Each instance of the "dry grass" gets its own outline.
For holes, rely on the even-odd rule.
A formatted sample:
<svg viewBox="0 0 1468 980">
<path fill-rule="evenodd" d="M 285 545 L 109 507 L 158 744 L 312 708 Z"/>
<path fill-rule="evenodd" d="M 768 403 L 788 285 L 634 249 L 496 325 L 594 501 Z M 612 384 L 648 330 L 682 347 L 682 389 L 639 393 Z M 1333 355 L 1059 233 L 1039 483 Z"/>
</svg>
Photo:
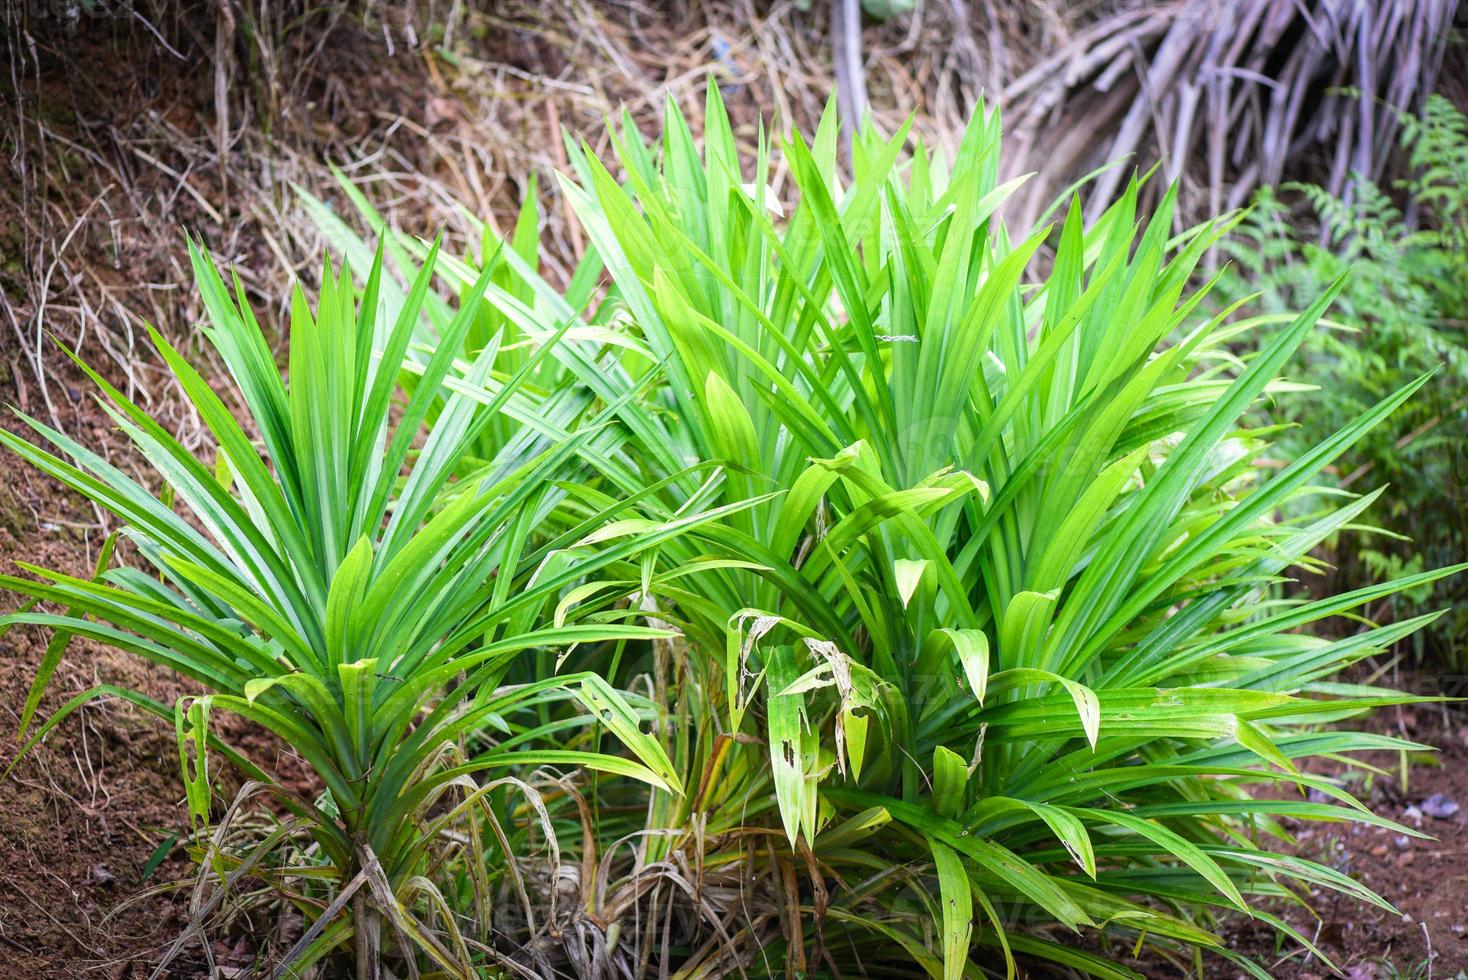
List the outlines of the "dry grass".
<svg viewBox="0 0 1468 980">
<path fill-rule="evenodd" d="M 139 338 L 143 319 L 183 336 L 195 320 L 180 229 L 190 229 L 232 262 L 263 307 L 279 311 L 284 284 L 320 246 L 298 206 L 293 184 L 332 197 L 334 162 L 366 187 L 389 221 L 415 231 L 465 235 L 461 204 L 494 221 L 509 221 L 530 173 L 547 194 L 565 160 L 561 129 L 603 140 L 603 121 L 624 108 L 649 127 L 667 96 L 691 106 L 708 72 L 717 74 L 741 135 L 752 138 L 761 115 L 809 127 L 838 83 L 844 102 L 868 104 L 879 126 L 895 127 L 915 106 L 927 132 L 952 141 L 980 95 L 997 93 L 1012 135 L 1009 168 L 1039 171 L 1013 217 L 1026 222 L 1072 180 L 1110 161 L 1161 162 L 1195 212 L 1238 206 L 1258 183 L 1308 173 L 1334 187 L 1354 168 L 1380 174 L 1394 137 L 1390 107 L 1413 103 L 1436 77 L 1453 0 L 1354 3 L 1343 22 L 1328 17 L 1332 2 L 1075 0 L 929 0 L 888 24 L 865 21 L 859 39 L 832 30 L 835 6 L 726 0 L 657 4 L 579 0 L 286 3 L 249 0 L 107 3 L 113 17 L 63 16 L 75 0 L 35 0 L 7 9 L 6 111 L 0 137 L 16 167 L 0 184 L 0 319 L 18 403 L 51 412 L 62 393 L 48 374 L 47 331 L 113 364 L 132 390 L 167 414 L 161 376 Z M 545 253 L 551 279 L 560 278 L 584 245 L 562 204 L 548 198 Z M 1123 165 L 1099 176 L 1098 206 L 1132 170 Z M 1382 104 L 1328 93 L 1352 84 L 1379 95 Z M 834 69 L 858 42 L 864 71 Z"/>
</svg>

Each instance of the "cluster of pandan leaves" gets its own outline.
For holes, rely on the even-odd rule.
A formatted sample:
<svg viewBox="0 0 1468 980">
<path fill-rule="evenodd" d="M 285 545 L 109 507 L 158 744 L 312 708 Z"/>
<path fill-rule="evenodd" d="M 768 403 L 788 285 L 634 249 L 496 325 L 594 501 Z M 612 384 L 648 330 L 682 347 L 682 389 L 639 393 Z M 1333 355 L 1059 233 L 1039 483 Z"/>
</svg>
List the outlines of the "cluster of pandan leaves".
<svg viewBox="0 0 1468 980">
<path fill-rule="evenodd" d="M 1266 975 L 1226 947 L 1215 928 L 1224 915 L 1251 915 L 1320 956 L 1281 911 L 1321 891 L 1387 904 L 1345 873 L 1289 852 L 1291 821 L 1355 821 L 1394 828 L 1303 762 L 1420 746 L 1339 724 L 1410 696 L 1334 678 L 1432 619 L 1429 615 L 1327 638 L 1309 626 L 1449 573 L 1445 569 L 1319 599 L 1289 598 L 1280 584 L 1314 565 L 1311 548 L 1361 517 L 1379 496 L 1320 492 L 1317 476 L 1419 387 L 1408 383 L 1276 468 L 1256 466 L 1277 433 L 1252 421 L 1338 289 L 1326 289 L 1246 360 L 1230 350 L 1269 321 L 1206 315 L 1196 268 L 1230 223 L 1174 231 L 1174 199 L 1139 215 L 1136 185 L 1089 226 L 1071 201 L 1045 227 L 1014 233 L 997 216 L 1018 181 L 998 181 L 999 118 L 977 114 L 948 163 L 910 133 L 859 132 L 843 169 L 834 112 L 813 133 L 743 155 L 713 87 L 698 140 L 674 106 L 652 146 L 627 121 L 607 162 L 573 142 L 561 188 L 590 242 L 584 259 L 560 289 L 542 279 L 533 189 L 512 232 L 463 257 L 383 228 L 360 192 L 346 188 L 379 238 L 375 250 L 320 201 L 306 202 L 346 261 L 324 271 L 317 306 L 293 297 L 285 378 L 240 290 L 195 253 L 211 344 L 249 418 L 242 424 L 186 357 L 154 338 L 217 446 L 212 463 L 198 457 L 97 374 L 102 403 L 155 471 L 149 486 L 63 434 L 28 419 L 56 454 L 2 433 L 8 449 L 113 513 L 138 559 L 85 580 L 29 566 L 2 584 L 35 600 L 5 620 L 58 631 L 21 725 L 33 742 L 90 697 L 121 697 L 176 724 L 198 859 L 197 922 L 252 902 L 300 924 L 259 945 L 263 969 L 445 976 L 1012 975 L 1026 962 L 1121 978 L 1139 954 L 1187 965 L 1206 952 Z M 31 718 L 69 635 L 114 644 L 190 679 L 201 693 L 169 706 L 112 686 L 82 693 L 37 728 Z M 239 713 L 288 742 L 319 782 L 314 795 L 288 788 L 221 740 L 210 714 Z M 242 767 L 250 780 L 232 800 L 218 794 L 214 760 Z"/>
<path fill-rule="evenodd" d="M 1391 496 L 1376 510 L 1384 532 L 1338 549 L 1340 570 L 1333 580 L 1347 587 L 1388 574 L 1415 571 L 1458 559 L 1468 548 L 1468 333 L 1468 119 L 1443 96 L 1431 96 L 1420 115 L 1401 115 L 1403 155 L 1409 174 L 1388 189 L 1359 174 L 1339 196 L 1316 184 L 1290 184 L 1282 197 L 1266 188 L 1223 249 L 1235 266 L 1222 280 L 1220 294 L 1230 300 L 1258 292 L 1253 308 L 1279 313 L 1307 302 L 1340 277 L 1346 281 L 1324 327 L 1308 336 L 1297 359 L 1300 376 L 1316 387 L 1275 410 L 1297 425 L 1276 438 L 1278 451 L 1286 457 L 1309 447 L 1392 391 L 1431 371 L 1433 380 L 1390 421 L 1359 440 L 1326 475 L 1340 487 L 1391 484 Z M 1459 609 L 1413 640 L 1429 663 L 1468 667 L 1468 612 Z M 1391 615 L 1401 617 L 1468 597 L 1460 578 L 1406 591 L 1390 599 Z"/>
</svg>

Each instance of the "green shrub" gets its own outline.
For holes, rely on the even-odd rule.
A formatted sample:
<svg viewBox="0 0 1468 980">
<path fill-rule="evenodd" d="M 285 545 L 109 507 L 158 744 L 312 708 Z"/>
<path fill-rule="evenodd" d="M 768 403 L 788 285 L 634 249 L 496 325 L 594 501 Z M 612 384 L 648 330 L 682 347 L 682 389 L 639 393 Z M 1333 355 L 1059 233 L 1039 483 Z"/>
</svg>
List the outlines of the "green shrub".
<svg viewBox="0 0 1468 980">
<path fill-rule="evenodd" d="M 242 428 L 205 378 L 155 332 L 154 341 L 218 447 L 212 464 L 198 458 L 107 381 L 84 366 L 101 391 L 100 404 L 151 466 L 158 494 L 89 449 L 32 418 L 24 420 L 66 460 L 2 430 L 0 443 L 116 516 L 142 567 L 110 567 L 111 538 L 92 581 L 23 564 L 32 577 L 0 576 L 0 585 L 35 600 L 0 623 L 39 625 L 57 631 L 20 720 L 24 737 L 70 636 L 85 636 L 130 652 L 192 681 L 201 692 L 170 706 L 105 683 L 73 698 L 31 734 L 26 750 L 78 707 L 99 696 L 119 697 L 174 723 L 203 875 L 218 877 L 212 902 L 239 911 L 245 880 L 263 879 L 268 897 L 291 904 L 307 921 L 306 935 L 279 964 L 299 971 L 336 950 L 365 965 L 400 956 L 460 973 L 492 932 L 514 934 L 490 913 L 531 857 L 521 824 L 545 808 L 528 772 L 539 766 L 586 766 L 680 790 L 679 778 L 657 742 L 639 729 L 649 712 L 645 700 L 619 694 L 594 672 L 548 669 L 554 648 L 620 646 L 665 636 L 667 631 L 620 623 L 636 611 L 580 607 L 552 623 L 549 607 L 570 582 L 581 582 L 654 534 L 599 550 L 574 544 L 604 521 L 599 513 L 565 511 L 566 481 L 603 421 L 583 405 L 569 414 L 548 410 L 537 431 L 524 430 L 487 460 L 472 457 L 534 368 L 536 357 L 484 396 L 491 369 L 504 360 L 491 338 L 470 365 L 454 366 L 453 355 L 481 312 L 482 277 L 443 325 L 439 352 L 412 361 L 409 348 L 431 280 L 426 272 L 399 296 L 374 262 L 360 304 L 354 304 L 350 273 L 326 270 L 316 311 L 297 290 L 290 313 L 289 383 L 284 383 L 239 288 L 233 301 L 206 254 L 194 253 L 195 271 L 211 324 L 206 338 L 228 369 L 253 429 Z M 319 797 L 294 791 L 209 733 L 214 711 L 236 712 L 275 735 L 301 757 L 319 783 Z M 221 753 L 251 778 L 217 825 L 210 758 Z M 288 818 L 243 843 L 230 826 L 240 812 L 268 799 Z M 609 732 L 625 754 L 596 751 L 596 731 Z M 400 374 L 417 379 L 411 398 L 394 403 Z M 395 317 L 380 317 L 383 291 L 394 292 Z"/>
<path fill-rule="evenodd" d="M 1315 479 L 1424 383 L 1394 389 L 1273 469 L 1255 466 L 1279 433 L 1250 421 L 1339 289 L 1331 285 L 1245 362 L 1228 350 L 1236 336 L 1273 320 L 1199 316 L 1208 291 L 1190 288 L 1198 260 L 1230 230 L 1228 221 L 1172 234 L 1173 195 L 1152 216 L 1137 215 L 1137 185 L 1088 228 L 1074 202 L 1058 225 L 1012 235 L 995 213 L 1017 182 L 998 183 L 998 117 L 976 116 L 950 165 L 906 132 L 857 138 L 849 180 L 838 173 L 835 114 L 828 113 L 810 143 L 792 136 L 778 171 L 762 134 L 752 159 L 741 156 L 715 89 L 710 89 L 700 150 L 684 117 L 670 104 L 660 142 L 648 147 L 628 120 L 614 137 L 620 180 L 582 144 L 562 185 L 593 246 L 564 295 L 543 282 L 523 248 L 498 249 L 486 235 L 487 301 L 519 336 L 564 338 L 540 380 L 546 390 L 578 390 L 613 408 L 615 441 L 586 459 L 601 475 L 571 493 L 591 511 L 630 501 L 638 510 L 603 535 L 682 531 L 607 567 L 605 580 L 563 598 L 563 611 L 604 588 L 638 589 L 641 605 L 682 635 L 597 667 L 610 684 L 647 691 L 685 795 L 601 777 L 587 800 L 596 829 L 583 846 L 602 861 L 593 884 L 582 878 L 582 937 L 609 970 L 679 969 L 681 976 L 914 970 L 941 977 L 1013 973 L 1017 956 L 1116 977 L 1134 945 L 1183 960 L 1202 948 L 1265 975 L 1226 947 L 1212 926 L 1228 910 L 1255 916 L 1308 949 L 1275 907 L 1325 889 L 1384 906 L 1366 887 L 1333 869 L 1265 846 L 1288 838 L 1286 820 L 1385 824 L 1331 780 L 1302 771 L 1304 760 L 1409 744 L 1334 725 L 1411 696 L 1332 681 L 1334 674 L 1433 620 L 1429 614 L 1332 640 L 1301 629 L 1449 573 L 1428 571 L 1319 600 L 1273 597 L 1279 580 L 1381 497 L 1323 491 Z M 312 201 L 326 233 L 349 253 L 363 247 L 338 217 Z M 466 288 L 482 263 L 471 257 L 436 265 L 454 288 Z M 399 236 L 393 251 L 405 276 L 427 259 L 422 244 Z M 693 527 L 692 519 L 720 506 L 739 509 Z"/>
<path fill-rule="evenodd" d="M 1332 550 L 1343 587 L 1457 560 L 1468 551 L 1468 233 L 1468 120 L 1443 97 L 1432 97 L 1420 118 L 1404 117 L 1403 151 L 1413 176 L 1397 184 L 1415 214 L 1405 215 L 1386 190 L 1359 176 L 1342 199 L 1315 185 L 1291 184 L 1313 220 L 1299 221 L 1273 192 L 1261 191 L 1248 218 L 1223 248 L 1237 265 L 1224 279 L 1222 294 L 1233 299 L 1258 289 L 1267 310 L 1302 309 L 1331 281 L 1346 278 L 1334 311 L 1335 328 L 1313 332 L 1301 348 L 1302 377 L 1319 388 L 1284 400 L 1278 413 L 1298 426 L 1279 435 L 1277 449 L 1285 459 L 1354 418 L 1377 400 L 1426 372 L 1435 372 L 1430 382 L 1390 421 L 1356 442 L 1333 469 L 1334 484 L 1346 488 L 1390 482 L 1392 490 L 1377 511 L 1387 533 Z M 1461 608 L 1418 637 L 1434 640 L 1436 662 L 1468 665 L 1468 609 Z M 1404 592 L 1390 600 L 1394 619 L 1465 598 L 1460 579 Z"/>
</svg>

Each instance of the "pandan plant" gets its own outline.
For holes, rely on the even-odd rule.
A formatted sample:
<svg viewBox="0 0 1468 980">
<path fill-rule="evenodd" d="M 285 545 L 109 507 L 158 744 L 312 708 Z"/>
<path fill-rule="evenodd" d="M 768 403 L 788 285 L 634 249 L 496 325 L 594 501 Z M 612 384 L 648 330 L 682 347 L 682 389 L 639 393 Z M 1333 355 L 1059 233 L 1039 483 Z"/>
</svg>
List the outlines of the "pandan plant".
<svg viewBox="0 0 1468 980">
<path fill-rule="evenodd" d="M 527 883 L 531 832 L 557 865 L 553 833 L 534 773 L 597 770 L 682 792 L 679 773 L 645 728 L 652 706 L 575 666 L 590 650 L 634 648 L 669 633 L 641 624 L 636 604 L 583 605 L 553 615 L 564 591 L 671 531 L 623 537 L 604 547 L 580 543 L 617 514 L 566 508 L 580 463 L 617 406 L 557 403 L 544 391 L 536 424 L 505 435 L 491 459 L 475 455 L 530 377 L 554 343 L 546 343 L 504 377 L 501 332 L 482 337 L 471 364 L 454 360 L 484 312 L 482 275 L 436 333 L 437 351 L 420 354 L 434 256 L 386 315 L 381 251 L 355 298 L 350 271 L 324 270 L 316 310 L 298 287 L 291 302 L 285 379 L 236 280 L 233 298 L 206 253 L 193 249 L 194 269 L 210 322 L 203 335 L 229 373 L 227 394 L 155 331 L 152 336 L 178 385 L 210 433 L 214 457 L 198 456 L 79 358 L 107 414 L 151 469 L 141 483 L 89 447 L 31 417 L 21 417 L 50 450 L 0 431 L 6 449 L 112 514 L 136 561 L 112 566 L 112 539 L 90 581 L 27 564 L 0 584 L 32 600 L 2 622 L 55 630 L 19 723 L 26 751 L 80 706 L 99 697 L 121 698 L 175 725 L 196 850 L 213 895 L 203 911 L 237 902 L 246 881 L 264 880 L 266 897 L 299 912 L 305 932 L 276 965 L 301 975 L 322 958 L 355 965 L 359 976 L 379 976 L 384 963 L 466 977 L 489 956 L 492 935 L 519 927 L 535 935 L 538 897 Z M 36 713 L 69 638 L 75 635 L 128 651 L 189 682 L 194 691 L 171 706 L 110 683 L 82 692 L 38 725 Z M 272 734 L 300 758 L 317 785 L 302 793 L 225 743 L 210 726 L 219 712 L 233 712 Z M 240 846 L 229 821 L 263 801 L 280 820 Z M 249 780 L 234 802 L 213 798 L 218 760 L 234 764 Z M 238 421 L 225 398 L 237 399 L 248 420 Z M 508 888 L 514 912 L 497 913 Z"/>
<path fill-rule="evenodd" d="M 1266 971 L 1229 948 L 1216 928 L 1223 914 L 1252 916 L 1325 959 L 1280 913 L 1321 890 L 1389 908 L 1359 881 L 1289 850 L 1288 822 L 1353 821 L 1417 833 L 1377 816 L 1307 761 L 1418 745 L 1352 728 L 1372 708 L 1416 699 L 1338 676 L 1434 618 L 1318 635 L 1312 625 L 1462 569 L 1462 565 L 1312 600 L 1280 589 L 1287 577 L 1315 570 L 1315 544 L 1358 522 L 1380 495 L 1322 492 L 1316 474 L 1410 397 L 1423 378 L 1392 393 L 1277 469 L 1255 465 L 1277 435 L 1250 411 L 1283 389 L 1291 356 L 1337 293 L 1333 284 L 1297 316 L 1205 317 L 1198 264 L 1234 219 L 1175 232 L 1174 189 L 1153 214 L 1138 214 L 1138 182 L 1090 225 L 1076 199 L 1057 203 L 1052 224 L 1013 230 L 999 216 L 1020 181 L 999 182 L 999 115 L 977 113 L 950 162 L 909 131 L 860 133 L 844 171 L 832 111 L 813 134 L 743 154 L 711 85 L 699 139 L 673 103 L 652 146 L 625 119 L 608 162 L 570 141 L 572 172 L 560 182 L 592 245 L 576 284 L 605 271 L 607 289 L 558 292 L 538 276 L 530 251 L 493 249 L 436 265 L 460 289 L 493 271 L 485 301 L 519 331 L 615 336 L 596 365 L 561 357 L 551 374 L 598 394 L 626 441 L 588 461 L 601 475 L 570 492 L 591 510 L 634 499 L 640 515 L 607 532 L 636 535 L 724 507 L 730 511 L 607 567 L 601 588 L 633 588 L 680 637 L 593 665 L 610 684 L 649 691 L 682 792 L 607 777 L 589 799 L 603 872 L 584 886 L 583 936 L 597 939 L 601 967 L 699 977 L 840 972 L 1013 976 L 1026 959 L 1104 977 L 1136 976 L 1126 963 L 1144 950 L 1182 966 L 1204 951 L 1261 977 Z M 434 261 L 425 243 L 397 237 L 401 275 Z M 362 248 L 341 220 L 318 209 L 324 230 L 346 250 Z M 1272 340 L 1244 361 L 1232 341 L 1268 325 Z M 723 468 L 712 491 L 684 471 L 694 461 Z"/>
</svg>

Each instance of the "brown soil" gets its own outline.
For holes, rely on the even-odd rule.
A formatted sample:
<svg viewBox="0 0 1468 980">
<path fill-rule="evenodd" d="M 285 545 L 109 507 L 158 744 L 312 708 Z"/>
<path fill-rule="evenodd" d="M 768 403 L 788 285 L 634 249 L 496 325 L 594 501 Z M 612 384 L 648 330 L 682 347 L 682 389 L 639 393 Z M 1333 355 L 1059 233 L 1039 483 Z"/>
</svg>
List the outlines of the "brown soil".
<svg viewBox="0 0 1468 980">
<path fill-rule="evenodd" d="M 124 704 L 98 702 L 77 712 L 22 762 L 0 788 L 0 961 L 19 977 L 145 975 L 161 945 L 172 941 L 186 925 L 183 897 L 164 894 L 122 904 L 148 886 L 186 875 L 190 863 L 178 849 L 143 883 L 141 873 L 160 842 L 185 828 L 175 740 L 161 725 Z M 61 486 L 9 460 L 0 484 L 0 564 L 11 574 L 17 559 L 81 575 L 88 575 L 104 536 L 94 513 Z M 137 687 L 165 700 L 182 692 L 174 682 L 147 669 L 138 659 L 83 641 L 75 641 L 56 674 L 41 711 L 53 710 L 71 695 L 103 680 Z M 0 637 L 0 768 L 15 760 L 20 711 L 49 638 L 45 630 L 20 625 Z M 67 400 L 58 406 L 61 423 L 90 446 L 108 444 L 106 421 L 86 400 Z M 9 613 L 18 604 L 15 595 L 0 596 L 0 608 Z M 17 433 L 23 426 L 9 414 L 0 424 Z M 15 397 L 8 377 L 5 402 Z"/>
<path fill-rule="evenodd" d="M 16 977 L 145 977 L 188 926 L 187 887 L 195 867 L 182 846 L 175 846 L 151 873 L 145 870 L 161 845 L 187 832 L 177 744 L 170 726 L 122 701 L 96 700 L 72 715 L 24 758 L 0 785 L 0 961 Z M 107 529 L 91 508 L 60 484 L 7 458 L 0 480 L 0 571 L 14 575 L 17 560 L 81 576 L 90 576 Z M 84 640 L 73 640 L 42 701 L 35 725 L 77 693 L 104 682 L 138 690 L 166 704 L 191 691 L 184 683 L 134 656 Z M 20 714 L 50 635 L 40 627 L 16 626 L 0 636 L 0 772 L 15 761 Z M 66 394 L 55 419 L 62 429 L 129 470 L 135 456 L 89 396 L 89 381 L 64 373 L 54 379 Z M 308 788 L 299 761 L 266 735 L 235 717 L 218 717 L 215 730 L 254 759 L 272 766 L 296 789 Z M 202 951 L 193 941 L 174 962 L 168 976 L 190 978 L 208 975 Z M 17 403 L 18 389 L 0 361 L 0 402 Z M 244 947 L 221 940 L 211 948 L 218 964 L 227 965 Z M 29 428 L 7 411 L 0 423 L 11 432 L 29 433 Z M 16 595 L 0 592 L 0 612 L 9 613 L 20 604 Z M 239 786 L 233 774 L 220 774 L 224 794 Z"/>
<path fill-rule="evenodd" d="M 1440 752 L 1410 756 L 1405 788 L 1401 779 L 1402 758 L 1392 753 L 1368 754 L 1364 760 L 1386 772 L 1366 775 L 1352 790 L 1377 813 L 1430 836 L 1423 840 L 1360 824 L 1290 824 L 1297 842 L 1295 852 L 1350 875 L 1382 895 L 1400 911 L 1400 916 L 1331 893 L 1311 895 L 1319 919 L 1303 908 L 1284 910 L 1284 918 L 1310 938 L 1354 980 L 1395 977 L 1392 968 L 1409 978 L 1432 957 L 1432 976 L 1442 978 L 1468 971 L 1468 717 L 1434 708 L 1382 712 L 1368 723 L 1369 728 L 1439 747 Z M 1228 934 L 1237 949 L 1251 953 L 1278 978 L 1308 978 L 1332 975 L 1319 961 L 1289 947 L 1276 950 L 1272 933 L 1264 925 L 1240 919 Z M 1458 804 L 1459 811 L 1443 820 L 1422 814 L 1424 802 L 1437 793 Z M 1340 767 L 1314 766 L 1316 772 L 1340 774 Z M 1454 681 L 1462 689 L 1467 678 Z"/>
</svg>

